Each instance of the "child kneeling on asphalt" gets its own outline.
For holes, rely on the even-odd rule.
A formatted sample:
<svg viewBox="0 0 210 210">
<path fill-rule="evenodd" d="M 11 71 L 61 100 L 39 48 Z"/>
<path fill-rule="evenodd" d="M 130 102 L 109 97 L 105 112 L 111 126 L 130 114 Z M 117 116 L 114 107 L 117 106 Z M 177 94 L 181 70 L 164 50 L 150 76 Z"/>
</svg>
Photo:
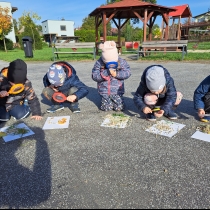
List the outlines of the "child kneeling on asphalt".
<svg viewBox="0 0 210 210">
<path fill-rule="evenodd" d="M 138 109 L 142 111 L 146 115 L 146 119 L 150 121 L 156 121 L 156 117 L 157 118 L 164 116 L 172 120 L 177 119 L 177 116 L 173 109 L 176 108 L 181 101 L 183 96 L 180 92 L 177 92 L 174 83 L 174 81 L 167 69 L 160 65 L 153 65 L 146 68 L 143 73 L 141 79 L 139 86 L 136 91 L 133 100 Z"/>
<path fill-rule="evenodd" d="M 210 76 L 207 76 L 199 85 L 194 92 L 194 99 L 193 97 L 194 103 L 194 107 L 198 112 L 198 116 L 202 121 L 206 122 L 210 121 L 210 86 Z"/>
<path fill-rule="evenodd" d="M 97 60 L 92 70 L 92 78 L 97 84 L 98 92 L 101 97 L 101 104 L 100 109 L 103 111 L 112 111 L 110 110 L 118 111 L 122 111 L 125 107 L 124 100 L 123 96 L 125 91 L 124 84 L 124 80 L 129 78 L 131 75 L 130 67 L 125 59 L 119 58 L 117 50 L 115 41 L 107 41 L 100 44 L 99 47 L 102 51 L 101 57 Z"/>
<path fill-rule="evenodd" d="M 32 85 L 31 81 L 27 79 L 27 65 L 22 59 L 17 59 L 9 63 L 9 67 L 6 67 L 1 70 L 0 81 L 0 122 L 5 122 L 10 120 L 11 116 L 18 120 L 23 119 L 27 117 L 32 113 L 32 119 L 38 120 L 42 120 L 41 112 L 40 103 L 36 95 Z M 10 93 L 11 88 L 18 86 L 22 87 L 19 91 Z"/>
<path fill-rule="evenodd" d="M 74 68 L 68 63 L 64 61 L 60 61 L 58 62 L 54 62 L 50 67 L 48 71 L 43 78 L 43 82 L 45 87 L 42 92 L 42 93 L 48 100 L 52 102 L 52 106 L 48 109 L 47 110 L 48 113 L 53 113 L 59 110 L 63 110 L 64 109 L 63 102 L 59 102 L 54 99 L 53 96 L 54 94 L 59 92 L 64 94 L 67 102 L 70 102 L 70 107 L 69 105 L 70 110 L 74 113 L 79 113 L 80 111 L 79 105 L 78 101 L 86 96 L 89 92 L 86 85 L 80 81 L 80 80 L 76 74 L 76 72 Z"/>
</svg>

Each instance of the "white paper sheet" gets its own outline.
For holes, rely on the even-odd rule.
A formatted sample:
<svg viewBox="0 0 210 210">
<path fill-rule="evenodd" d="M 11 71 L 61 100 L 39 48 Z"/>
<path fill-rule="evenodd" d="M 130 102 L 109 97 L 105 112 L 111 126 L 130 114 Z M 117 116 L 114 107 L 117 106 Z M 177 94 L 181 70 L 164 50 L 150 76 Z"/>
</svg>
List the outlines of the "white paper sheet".
<svg viewBox="0 0 210 210">
<path fill-rule="evenodd" d="M 42 129 L 44 130 L 51 129 L 61 129 L 68 128 L 70 119 L 70 116 L 60 116 L 58 117 L 48 117 Z M 61 124 L 58 122 L 61 121 L 63 120 L 66 122 Z"/>
<path fill-rule="evenodd" d="M 210 134 L 205 133 L 198 131 L 197 131 L 190 137 L 192 138 L 205 141 L 210 142 Z"/>
<path fill-rule="evenodd" d="M 20 124 L 15 125 L 15 128 L 24 128 L 29 131 L 27 132 L 29 133 L 27 133 L 23 135 L 19 134 L 19 135 L 12 134 L 12 133 L 5 136 L 3 138 L 4 141 L 7 142 L 18 139 L 28 136 L 33 135 L 34 133 L 32 130 L 27 127 L 24 123 L 20 123 Z M 0 129 L 1 132 L 3 132 L 7 133 L 7 129 L 11 126 L 6 126 L 8 127 L 4 127 Z"/>
<path fill-rule="evenodd" d="M 186 125 L 177 123 L 170 121 L 163 120 L 159 121 L 151 127 L 147 129 L 146 130 L 146 131 L 156 134 L 165 136 L 170 137 L 174 136 L 174 135 L 182 129 L 182 128 Z M 161 127 L 164 129 L 159 129 L 159 127 Z M 169 128 L 167 129 L 164 128 Z"/>
</svg>

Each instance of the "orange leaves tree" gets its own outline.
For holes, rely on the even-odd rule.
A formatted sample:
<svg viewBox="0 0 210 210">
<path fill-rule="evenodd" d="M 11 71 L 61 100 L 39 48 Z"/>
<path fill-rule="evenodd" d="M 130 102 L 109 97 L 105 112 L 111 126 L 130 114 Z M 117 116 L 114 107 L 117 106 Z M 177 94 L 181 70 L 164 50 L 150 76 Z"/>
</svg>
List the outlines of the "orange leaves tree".
<svg viewBox="0 0 210 210">
<path fill-rule="evenodd" d="M 7 7 L 4 8 L 0 6 L 0 37 L 1 41 L 3 39 L 5 51 L 6 53 L 7 51 L 5 37 L 7 35 L 12 31 L 13 24 L 12 23 L 12 17 L 13 16 L 9 15 L 10 11 L 11 10 Z"/>
</svg>

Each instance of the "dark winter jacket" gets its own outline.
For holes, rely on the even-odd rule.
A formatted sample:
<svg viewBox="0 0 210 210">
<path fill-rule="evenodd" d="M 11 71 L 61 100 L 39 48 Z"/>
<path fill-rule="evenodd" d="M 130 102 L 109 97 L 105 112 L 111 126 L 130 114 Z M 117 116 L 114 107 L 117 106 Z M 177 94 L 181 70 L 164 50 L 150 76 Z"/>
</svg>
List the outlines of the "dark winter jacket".
<svg viewBox="0 0 210 210">
<path fill-rule="evenodd" d="M 116 77 L 112 77 L 109 73 L 109 72 L 108 68 L 107 70 L 104 63 L 102 59 L 100 58 L 95 64 L 92 70 L 92 79 L 97 82 L 98 91 L 100 95 L 123 95 L 125 91 L 124 86 L 124 80 L 129 78 L 131 75 L 130 67 L 126 61 L 125 59 L 119 58 L 118 63 L 118 67 L 116 71 L 117 75 Z"/>
<path fill-rule="evenodd" d="M 39 115 L 37 116 L 41 116 L 41 110 L 40 103 L 37 96 L 36 95 L 34 89 L 33 89 L 31 81 L 27 79 L 24 85 L 25 86 L 24 90 L 20 93 L 15 95 L 11 94 L 8 96 L 0 100 L 0 105 L 5 106 L 7 111 L 9 111 L 16 105 L 22 105 L 25 99 L 27 99 L 32 113 L 32 116 Z M 11 87 L 10 83 L 8 82 L 7 78 L 1 75 L 0 77 L 0 81 L 3 81 L 1 82 L 0 83 L 0 91 L 9 91 L 9 90 Z"/>
<path fill-rule="evenodd" d="M 63 93 L 66 95 L 68 95 L 70 88 L 75 87 L 78 89 L 74 94 L 76 95 L 77 99 L 76 99 L 77 101 L 81 99 L 87 95 L 89 91 L 88 90 L 86 85 L 80 81 L 77 75 L 75 70 L 69 63 L 63 61 L 57 62 L 56 62 L 52 64 L 57 64 L 61 65 L 64 69 L 67 76 L 62 86 L 58 87 L 58 91 Z M 43 82 L 45 87 L 47 87 L 51 85 L 51 84 L 48 79 L 47 74 L 45 74 L 45 75 L 43 78 Z"/>
<path fill-rule="evenodd" d="M 196 89 L 194 92 L 194 107 L 197 111 L 199 109 L 203 109 L 205 108 L 204 101 L 204 97 L 209 91 L 210 93 L 210 76 L 209 76 L 205 78 Z"/>
<path fill-rule="evenodd" d="M 167 69 L 160 65 L 153 65 L 146 68 L 143 73 L 141 79 L 139 86 L 137 89 L 133 99 L 135 104 L 139 110 L 143 111 L 143 109 L 147 106 L 144 102 L 144 98 L 145 94 L 150 93 L 152 92 L 147 88 L 146 83 L 146 74 L 147 70 L 153 66 L 158 66 L 163 68 L 164 70 L 166 81 L 166 87 L 165 85 L 166 90 L 165 93 L 163 93 L 159 94 L 159 98 L 165 98 L 164 104 L 161 107 L 162 110 L 164 110 L 164 114 L 166 114 L 167 115 L 174 105 L 176 101 L 177 95 L 176 89 L 174 83 L 174 81 Z"/>
</svg>

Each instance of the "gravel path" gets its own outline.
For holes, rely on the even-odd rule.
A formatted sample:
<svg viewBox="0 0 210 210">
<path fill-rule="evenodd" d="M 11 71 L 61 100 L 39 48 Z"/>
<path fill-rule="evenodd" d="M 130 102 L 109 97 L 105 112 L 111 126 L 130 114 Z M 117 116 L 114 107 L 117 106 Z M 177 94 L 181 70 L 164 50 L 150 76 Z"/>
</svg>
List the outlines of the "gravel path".
<svg viewBox="0 0 210 210">
<path fill-rule="evenodd" d="M 210 207 L 210 143 L 191 138 L 200 123 L 197 119 L 193 104 L 193 92 L 198 85 L 210 72 L 209 63 L 185 62 L 171 62 L 157 63 L 165 66 L 174 78 L 177 90 L 183 92 L 184 98 L 177 110 L 179 118 L 176 122 L 186 125 L 181 131 L 171 138 L 157 135 L 157 136 L 144 130 L 153 124 L 145 120 L 144 116 L 140 115 L 133 103 L 133 95 L 139 83 L 142 72 L 149 65 L 155 63 L 128 60 L 133 74 L 125 83 L 126 92 L 124 96 L 127 108 L 124 112 L 132 118 L 130 126 L 124 129 L 105 128 L 100 126 L 107 113 L 98 110 L 100 99 L 96 89 L 96 84 L 91 78 L 91 72 L 94 62 L 72 62 L 80 78 L 89 88 L 89 95 L 80 101 L 81 114 L 72 114 L 67 107 L 54 115 L 45 112 L 49 105 L 41 96 L 43 85 L 41 80 L 51 63 L 47 62 L 28 62 L 28 77 L 32 82 L 35 90 L 40 100 L 44 118 L 42 121 L 33 121 L 29 118 L 22 121 L 34 131 L 35 135 L 7 143 L 0 141 L 0 208 L 45 209 L 67 209 L 86 209 L 122 209 L 180 208 L 205 209 Z M 71 118 L 68 129 L 41 130 L 48 116 L 64 116 L 69 114 Z M 11 125 L 16 122 L 12 119 L 1 127 Z M 8 65 L 8 62 L 0 61 L 1 68 Z"/>
</svg>

